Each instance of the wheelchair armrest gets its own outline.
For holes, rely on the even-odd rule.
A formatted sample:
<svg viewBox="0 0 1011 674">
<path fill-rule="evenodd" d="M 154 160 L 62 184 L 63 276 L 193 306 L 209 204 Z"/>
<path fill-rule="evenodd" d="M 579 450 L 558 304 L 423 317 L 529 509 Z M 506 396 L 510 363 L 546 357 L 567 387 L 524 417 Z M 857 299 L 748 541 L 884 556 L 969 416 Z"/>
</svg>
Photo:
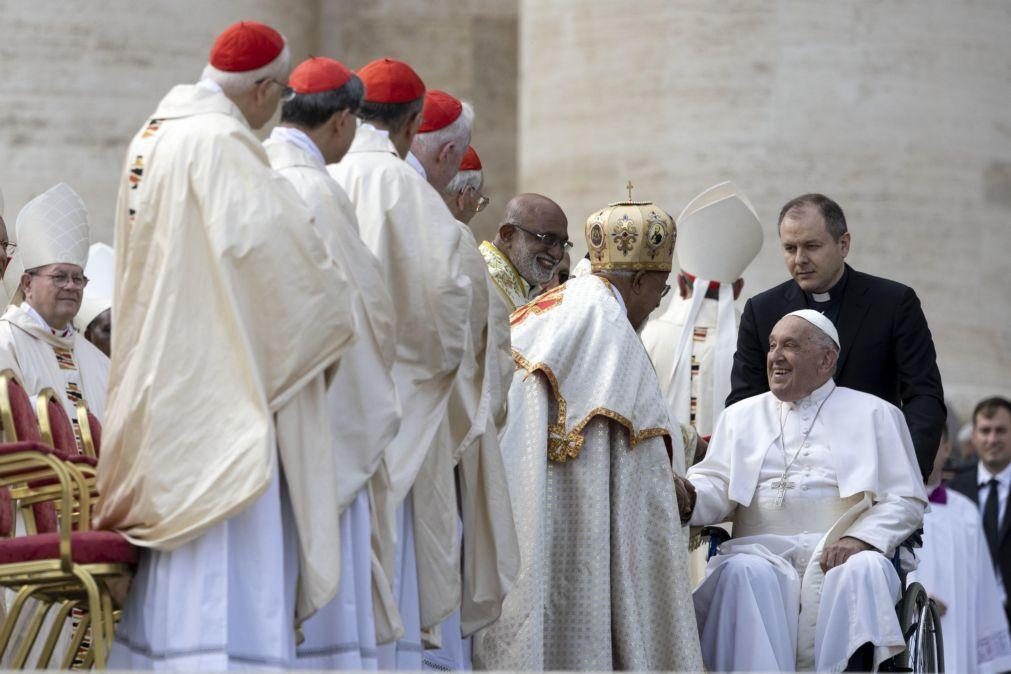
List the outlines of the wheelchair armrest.
<svg viewBox="0 0 1011 674">
<path fill-rule="evenodd" d="M 725 529 L 717 526 L 706 526 L 701 528 L 700 535 L 705 538 L 708 537 L 708 547 L 707 560 L 717 554 L 719 545 L 733 538 Z"/>
</svg>

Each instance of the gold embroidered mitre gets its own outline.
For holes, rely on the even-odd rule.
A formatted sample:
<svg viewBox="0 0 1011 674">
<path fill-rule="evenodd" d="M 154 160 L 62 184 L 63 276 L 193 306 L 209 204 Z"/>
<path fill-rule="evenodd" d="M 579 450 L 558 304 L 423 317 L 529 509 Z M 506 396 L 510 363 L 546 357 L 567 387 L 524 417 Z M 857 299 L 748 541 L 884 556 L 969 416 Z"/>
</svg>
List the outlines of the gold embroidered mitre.
<svg viewBox="0 0 1011 674">
<path fill-rule="evenodd" d="M 671 271 L 677 231 L 673 218 L 650 201 L 629 201 L 615 202 L 590 216 L 585 224 L 585 234 L 592 271 L 613 270 Z"/>
</svg>

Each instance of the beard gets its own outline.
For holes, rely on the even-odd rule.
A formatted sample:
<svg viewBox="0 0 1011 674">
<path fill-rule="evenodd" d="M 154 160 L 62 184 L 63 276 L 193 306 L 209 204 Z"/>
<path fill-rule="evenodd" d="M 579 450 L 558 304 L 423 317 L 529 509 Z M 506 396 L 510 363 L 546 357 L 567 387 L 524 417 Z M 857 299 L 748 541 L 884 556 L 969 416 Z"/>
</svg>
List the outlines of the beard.
<svg viewBox="0 0 1011 674">
<path fill-rule="evenodd" d="M 512 261 L 520 275 L 531 285 L 542 286 L 551 280 L 560 261 L 553 258 L 546 252 L 534 253 L 526 245 L 517 246 Z M 549 269 L 542 265 L 542 261 L 552 261 L 552 265 Z"/>
</svg>

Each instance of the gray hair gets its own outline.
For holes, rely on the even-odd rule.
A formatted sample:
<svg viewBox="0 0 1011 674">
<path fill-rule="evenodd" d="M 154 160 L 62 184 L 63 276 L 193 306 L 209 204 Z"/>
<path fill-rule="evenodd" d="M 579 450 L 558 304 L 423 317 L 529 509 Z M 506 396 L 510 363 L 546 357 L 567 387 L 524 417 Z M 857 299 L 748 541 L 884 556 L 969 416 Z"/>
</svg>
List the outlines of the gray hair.
<svg viewBox="0 0 1011 674">
<path fill-rule="evenodd" d="M 290 59 L 290 52 L 286 42 L 283 50 L 275 59 L 262 67 L 251 71 L 239 72 L 222 71 L 208 63 L 203 70 L 201 79 L 209 79 L 218 84 L 226 94 L 235 95 L 243 94 L 253 88 L 259 82 L 265 79 L 273 79 L 285 84 L 289 73 Z"/>
<path fill-rule="evenodd" d="M 810 334 L 809 338 L 811 342 L 818 346 L 823 347 L 834 352 L 838 355 L 841 352 L 839 347 L 832 338 L 820 329 L 813 325 L 810 325 Z"/>
<path fill-rule="evenodd" d="M 447 143 L 455 143 L 466 146 L 472 129 L 474 117 L 474 110 L 471 104 L 467 102 L 462 102 L 462 108 L 460 116 L 450 124 L 443 128 L 432 132 L 418 133 L 415 137 L 413 142 L 418 144 L 420 151 L 427 153 Z"/>
<path fill-rule="evenodd" d="M 468 187 L 478 190 L 481 185 L 483 177 L 482 171 L 478 170 L 467 170 L 465 171 L 458 171 L 443 191 L 444 195 L 449 196 L 454 196 L 461 193 Z"/>
</svg>

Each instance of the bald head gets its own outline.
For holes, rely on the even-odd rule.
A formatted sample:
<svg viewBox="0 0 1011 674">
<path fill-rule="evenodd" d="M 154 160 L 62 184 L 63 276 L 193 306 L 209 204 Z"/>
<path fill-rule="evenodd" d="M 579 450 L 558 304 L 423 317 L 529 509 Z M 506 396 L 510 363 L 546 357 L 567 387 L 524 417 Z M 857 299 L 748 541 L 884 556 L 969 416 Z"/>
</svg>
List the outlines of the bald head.
<svg viewBox="0 0 1011 674">
<path fill-rule="evenodd" d="M 567 218 L 557 203 L 542 195 L 530 193 L 516 195 L 507 203 L 505 216 L 494 242 L 495 246 L 506 255 L 523 278 L 533 286 L 542 286 L 550 281 L 568 246 Z"/>
</svg>

